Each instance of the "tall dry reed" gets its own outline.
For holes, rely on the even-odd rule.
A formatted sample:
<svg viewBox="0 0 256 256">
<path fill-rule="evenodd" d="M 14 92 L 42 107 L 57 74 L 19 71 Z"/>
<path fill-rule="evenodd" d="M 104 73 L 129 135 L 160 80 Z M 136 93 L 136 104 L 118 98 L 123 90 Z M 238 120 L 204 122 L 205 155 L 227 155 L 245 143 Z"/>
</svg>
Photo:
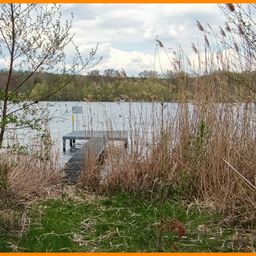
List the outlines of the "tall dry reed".
<svg viewBox="0 0 256 256">
<path fill-rule="evenodd" d="M 221 213 L 225 215 L 229 224 L 249 225 L 256 222 L 256 142 L 255 138 L 256 134 L 256 109 L 249 92 L 240 84 L 236 84 L 236 91 L 232 94 L 230 89 L 232 81 L 222 72 L 215 72 L 209 75 L 194 77 L 192 81 L 194 90 L 193 98 L 189 104 L 187 98 L 180 93 L 181 96 L 174 115 L 169 115 L 164 103 L 154 109 L 154 119 L 149 127 L 145 127 L 146 120 L 130 120 L 130 142 L 128 151 L 122 148 L 118 149 L 111 147 L 107 151 L 108 155 L 104 167 L 93 169 L 93 177 L 98 179 L 95 191 L 110 193 L 125 191 L 134 195 L 164 199 L 174 199 L 181 198 L 188 201 L 200 201 L 211 204 Z M 240 98 L 240 92 L 248 96 Z M 102 179 L 102 172 L 106 173 Z"/>
<path fill-rule="evenodd" d="M 30 200 L 39 197 L 51 195 L 56 189 L 55 185 L 60 184 L 63 173 L 61 170 L 58 154 L 52 147 L 50 141 L 46 141 L 31 139 L 31 147 L 24 148 L 20 144 L 18 140 L 16 140 L 15 147 L 11 147 L 10 149 L 4 150 L 0 153 L 0 167 L 1 181 L 3 184 L 2 188 L 7 192 L 8 191 L 9 198 Z"/>
<path fill-rule="evenodd" d="M 198 200 L 208 203 L 214 204 L 216 209 L 227 216 L 232 223 L 251 223 L 255 221 L 256 205 L 256 180 L 255 125 L 252 121 L 255 112 L 252 104 L 240 104 L 236 106 L 232 104 L 213 104 L 196 105 L 180 104 L 175 119 L 164 127 L 161 132 L 152 135 L 153 140 L 146 147 L 144 138 L 134 137 L 134 145 L 127 150 L 110 146 L 107 151 L 107 158 L 104 166 L 102 167 L 92 161 L 83 174 L 82 178 L 87 181 L 84 185 L 95 191 L 111 193 L 123 191 L 136 195 L 165 199 L 175 199 L 180 198 L 190 201 Z M 143 146 L 145 151 L 140 151 Z"/>
</svg>

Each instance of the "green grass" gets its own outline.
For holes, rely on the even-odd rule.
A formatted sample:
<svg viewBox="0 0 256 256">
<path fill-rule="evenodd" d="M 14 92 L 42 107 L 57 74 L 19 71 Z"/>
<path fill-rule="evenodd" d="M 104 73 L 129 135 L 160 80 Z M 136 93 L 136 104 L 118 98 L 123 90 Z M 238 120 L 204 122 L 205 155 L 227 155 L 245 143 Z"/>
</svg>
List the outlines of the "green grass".
<svg viewBox="0 0 256 256">
<path fill-rule="evenodd" d="M 127 252 L 132 251 L 157 251 L 159 242 L 159 237 L 154 224 L 160 221 L 161 217 L 168 219 L 176 219 L 183 223 L 186 229 L 186 236 L 180 237 L 172 232 L 162 232 L 160 241 L 162 251 L 230 251 L 231 248 L 228 242 L 230 232 L 220 232 L 216 225 L 218 218 L 217 214 L 209 214 L 200 212 L 194 208 L 188 208 L 175 202 L 166 202 L 161 208 L 158 202 L 147 201 L 133 198 L 125 194 L 119 194 L 115 196 L 87 201 L 76 201 L 68 199 L 49 200 L 33 204 L 29 210 L 28 214 L 31 220 L 31 223 L 28 229 L 22 236 L 8 235 L 4 236 L 0 242 L 0 251 L 11 251 L 10 244 L 14 245 L 19 251 L 32 252 L 87 251 L 123 251 Z M 203 230 L 199 230 L 200 226 Z"/>
</svg>

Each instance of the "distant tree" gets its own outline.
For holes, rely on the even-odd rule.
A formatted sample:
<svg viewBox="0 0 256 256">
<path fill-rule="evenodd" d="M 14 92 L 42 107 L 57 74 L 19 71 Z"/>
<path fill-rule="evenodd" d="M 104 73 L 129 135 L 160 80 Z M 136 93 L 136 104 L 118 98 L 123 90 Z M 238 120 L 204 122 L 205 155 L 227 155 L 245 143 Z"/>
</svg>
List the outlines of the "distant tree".
<svg viewBox="0 0 256 256">
<path fill-rule="evenodd" d="M 98 70 L 93 70 L 89 72 L 88 71 L 88 76 L 100 76 L 100 71 Z"/>
<path fill-rule="evenodd" d="M 121 69 L 120 73 L 120 77 L 125 78 L 127 77 L 126 73 L 124 69 Z"/>
<path fill-rule="evenodd" d="M 167 70 L 165 74 L 164 75 L 165 78 L 170 79 L 171 79 L 175 76 L 175 72 L 171 71 L 172 70 Z"/>
<path fill-rule="evenodd" d="M 7 75 L 0 90 L 0 99 L 2 103 L 0 106 L 0 149 L 2 146 L 4 135 L 6 128 L 9 123 L 15 123 L 17 127 L 26 126 L 35 129 L 40 129 L 40 118 L 34 118 L 26 121 L 30 107 L 39 102 L 25 103 L 21 105 L 17 105 L 22 99 L 19 92 L 22 87 L 25 86 L 27 81 L 33 77 L 36 72 L 49 71 L 59 73 L 67 73 L 75 75 L 95 60 L 96 49 L 92 49 L 88 58 L 84 62 L 76 47 L 77 53 L 74 57 L 73 62 L 69 70 L 65 64 L 65 55 L 64 50 L 67 45 L 73 44 L 72 40 L 73 36 L 71 32 L 72 19 L 68 20 L 63 20 L 59 5 L 45 4 L 0 4 L 0 58 L 4 59 L 8 64 L 7 70 Z M 44 100 L 64 87 L 69 83 L 72 78 L 68 77 L 68 79 L 62 82 L 60 87 L 55 89 L 49 95 L 38 100 Z M 22 71 L 18 76 L 15 71 Z M 14 108 L 10 106 L 14 104 L 18 106 Z M 23 116 L 18 112 L 23 111 Z"/>
<path fill-rule="evenodd" d="M 144 78 L 157 78 L 159 76 L 157 71 L 149 70 L 145 70 L 139 73 L 139 77 Z"/>
<path fill-rule="evenodd" d="M 104 70 L 104 73 L 103 73 L 105 77 L 113 77 L 114 69 L 108 69 Z"/>
<path fill-rule="evenodd" d="M 42 96 L 45 97 L 48 95 L 49 91 L 49 86 L 47 84 L 43 83 L 37 83 L 32 90 L 30 96 L 32 99 L 36 99 L 36 100 L 41 98 Z"/>
<path fill-rule="evenodd" d="M 104 70 L 104 76 L 107 77 L 120 77 L 120 75 L 119 71 L 111 68 L 111 69 Z"/>
</svg>

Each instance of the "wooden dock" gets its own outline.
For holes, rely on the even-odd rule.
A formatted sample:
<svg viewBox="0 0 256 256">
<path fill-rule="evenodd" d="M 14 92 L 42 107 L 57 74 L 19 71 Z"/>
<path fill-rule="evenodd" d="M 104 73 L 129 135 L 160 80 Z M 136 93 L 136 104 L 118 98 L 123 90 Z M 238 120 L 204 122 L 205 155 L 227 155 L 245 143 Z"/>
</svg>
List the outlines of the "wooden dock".
<svg viewBox="0 0 256 256">
<path fill-rule="evenodd" d="M 71 149 L 74 145 L 76 140 L 88 140 L 81 148 L 77 150 L 71 158 L 66 164 L 64 168 L 66 175 L 67 180 L 72 183 L 76 182 L 82 169 L 85 168 L 87 159 L 93 155 L 100 161 L 102 160 L 108 140 L 113 140 L 124 141 L 124 146 L 127 147 L 128 145 L 128 131 L 120 131 L 74 131 L 64 136 L 63 137 L 63 151 L 66 152 L 66 140 L 70 140 Z"/>
<path fill-rule="evenodd" d="M 69 140 L 70 142 L 70 147 L 72 147 L 76 140 L 89 140 L 92 138 L 104 138 L 108 140 L 113 140 L 124 141 L 126 147 L 128 144 L 128 131 L 124 130 L 110 131 L 96 131 L 84 130 L 82 131 L 75 131 L 71 132 L 66 135 L 62 137 L 63 141 L 63 152 L 67 151 L 66 150 L 66 140 Z"/>
</svg>

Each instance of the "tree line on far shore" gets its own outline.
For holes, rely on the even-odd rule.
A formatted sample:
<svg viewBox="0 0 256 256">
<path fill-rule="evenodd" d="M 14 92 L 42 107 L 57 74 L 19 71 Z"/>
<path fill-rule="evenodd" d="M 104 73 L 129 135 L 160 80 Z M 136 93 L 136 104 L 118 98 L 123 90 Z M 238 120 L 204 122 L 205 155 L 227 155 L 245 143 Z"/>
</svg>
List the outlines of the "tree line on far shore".
<svg viewBox="0 0 256 256">
<path fill-rule="evenodd" d="M 184 72 L 175 72 L 169 71 L 162 75 L 152 70 L 145 70 L 139 73 L 138 77 L 127 77 L 125 70 L 106 69 L 102 74 L 97 70 L 92 70 L 86 75 L 78 75 L 68 84 L 61 90 L 49 97 L 48 101 L 168 101 L 175 101 L 184 100 L 193 101 L 194 92 L 200 88 L 209 92 L 214 91 L 217 96 L 216 101 L 222 102 L 233 101 L 243 101 L 251 95 L 251 92 L 244 88 L 245 81 L 256 75 L 253 73 L 237 73 L 225 71 L 221 71 L 215 72 L 209 75 L 196 76 L 192 76 Z M 48 95 L 62 85 L 68 78 L 68 74 L 63 75 L 44 72 L 37 72 L 26 82 L 26 86 L 23 86 L 17 93 L 20 100 L 21 96 L 25 100 L 38 100 Z M 1 85 L 7 77 L 7 71 L 0 71 L 0 100 L 1 98 Z M 15 87 L 20 77 L 22 77 L 22 72 L 16 72 L 16 78 L 12 80 L 11 86 Z M 216 86 L 208 85 L 214 80 Z M 221 81 L 222 85 L 218 87 L 218 81 Z M 223 88 L 223 81 L 226 82 Z"/>
</svg>

